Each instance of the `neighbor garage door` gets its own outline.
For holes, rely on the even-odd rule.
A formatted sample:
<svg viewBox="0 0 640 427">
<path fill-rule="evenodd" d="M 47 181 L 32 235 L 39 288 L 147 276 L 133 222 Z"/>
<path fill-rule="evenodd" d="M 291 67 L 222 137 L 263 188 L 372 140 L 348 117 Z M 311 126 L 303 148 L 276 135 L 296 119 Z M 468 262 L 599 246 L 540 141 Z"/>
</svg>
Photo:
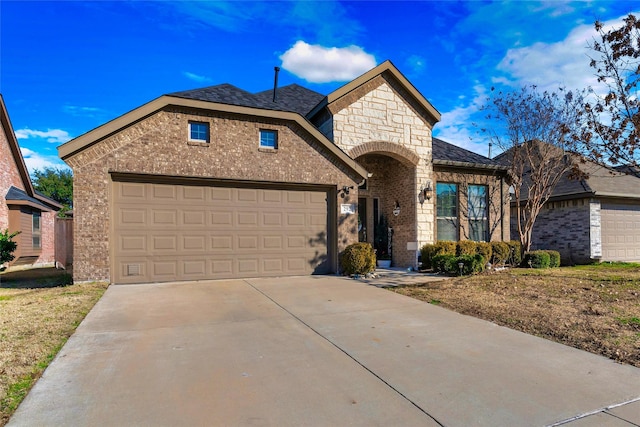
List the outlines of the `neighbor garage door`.
<svg viewBox="0 0 640 427">
<path fill-rule="evenodd" d="M 603 260 L 608 261 L 640 261 L 640 206 L 634 204 L 608 203 L 601 203 L 601 229 Z"/>
<path fill-rule="evenodd" d="M 244 188 L 197 185 L 172 185 L 152 183 L 113 182 L 112 279 L 113 283 L 132 283 L 268 276 L 297 275 L 330 272 L 327 254 L 327 192 L 276 188 Z"/>
</svg>

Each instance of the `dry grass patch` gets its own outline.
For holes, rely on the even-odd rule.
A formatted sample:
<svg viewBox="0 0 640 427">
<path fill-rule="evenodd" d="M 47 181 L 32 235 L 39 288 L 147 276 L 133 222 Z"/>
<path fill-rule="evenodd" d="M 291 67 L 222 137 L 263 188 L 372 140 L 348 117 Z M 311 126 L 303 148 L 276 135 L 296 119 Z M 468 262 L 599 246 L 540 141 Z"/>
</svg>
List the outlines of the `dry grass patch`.
<svg viewBox="0 0 640 427">
<path fill-rule="evenodd" d="M 608 357 L 622 363 L 640 367 L 640 264 L 602 264 L 595 266 L 568 267 L 541 270 L 523 269 L 513 269 L 497 273 L 480 275 L 393 289 L 393 291 L 521 331 Z"/>
<path fill-rule="evenodd" d="M 41 374 L 82 320 L 108 287 L 106 283 L 93 283 L 43 288 L 39 287 L 29 288 L 28 284 L 7 282 L 0 275 L 0 286 L 15 286 L 15 288 L 0 288 L 0 426 L 5 425 L 10 417 L 35 381 Z M 52 282 L 47 282 L 45 286 L 53 286 Z"/>
</svg>

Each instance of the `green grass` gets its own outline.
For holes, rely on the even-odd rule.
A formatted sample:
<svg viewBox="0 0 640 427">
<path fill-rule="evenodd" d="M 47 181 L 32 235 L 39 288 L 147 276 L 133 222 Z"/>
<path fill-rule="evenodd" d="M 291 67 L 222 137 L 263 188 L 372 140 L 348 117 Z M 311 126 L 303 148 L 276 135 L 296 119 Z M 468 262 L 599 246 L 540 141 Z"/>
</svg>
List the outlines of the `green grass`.
<svg viewBox="0 0 640 427">
<path fill-rule="evenodd" d="M 4 412 L 13 413 L 31 388 L 35 380 L 34 376 L 30 375 L 27 375 L 9 386 L 5 397 L 0 402 L 0 411 Z"/>
<path fill-rule="evenodd" d="M 600 263 L 596 263 L 584 265 L 579 265 L 572 268 L 580 270 L 599 270 L 622 269 L 640 269 L 640 263 L 611 262 L 604 262 Z"/>
<path fill-rule="evenodd" d="M 0 301 L 7 301 L 12 299 L 14 297 L 7 295 L 0 295 Z"/>
<path fill-rule="evenodd" d="M 625 325 L 639 325 L 640 327 L 640 318 L 636 317 L 629 317 L 627 318 L 617 318 L 616 320 L 622 324 Z"/>
</svg>

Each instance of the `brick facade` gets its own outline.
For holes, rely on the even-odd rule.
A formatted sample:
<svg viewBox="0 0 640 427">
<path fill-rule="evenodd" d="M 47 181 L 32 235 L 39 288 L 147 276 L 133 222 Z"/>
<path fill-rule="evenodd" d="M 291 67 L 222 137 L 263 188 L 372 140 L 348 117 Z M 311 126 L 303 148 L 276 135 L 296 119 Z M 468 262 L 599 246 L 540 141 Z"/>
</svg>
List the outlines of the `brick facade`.
<svg viewBox="0 0 640 427">
<path fill-rule="evenodd" d="M 16 258 L 11 264 L 22 263 L 28 259 L 29 264 L 40 265 L 54 263 L 54 225 L 56 211 L 40 209 L 33 207 L 8 203 L 5 197 L 12 186 L 28 194 L 31 186 L 27 172 L 21 157 L 15 158 L 21 155 L 3 102 L 2 102 L 0 114 L 2 114 L 2 126 L 0 126 L 0 230 L 8 229 L 10 233 L 18 231 L 22 232 L 13 239 L 19 246 L 14 254 Z M 41 213 L 41 248 L 33 248 L 31 236 L 31 216 L 33 211 Z"/>
<path fill-rule="evenodd" d="M 0 221 L 0 231 L 9 228 L 9 210 L 5 198 L 7 192 L 11 186 L 24 190 L 25 189 L 13 154 L 9 146 L 9 142 L 6 134 L 6 130 L 2 127 L 0 134 Z"/>
<path fill-rule="evenodd" d="M 184 107 L 165 107 L 164 109 L 65 159 L 74 171 L 74 276 L 77 281 L 110 280 L 110 203 L 111 173 L 115 172 L 190 177 L 214 178 L 249 181 L 264 181 L 274 183 L 319 184 L 331 186 L 337 190 L 345 186 L 356 186 L 359 180 L 357 175 L 335 159 L 326 149 L 297 124 L 275 119 L 257 118 L 214 111 L 195 110 Z M 357 240 L 357 217 L 353 215 L 341 215 L 338 210 L 337 219 L 338 251 Z M 188 142 L 188 121 L 206 122 L 210 125 L 210 144 Z M 258 149 L 259 129 L 278 130 L 278 150 Z M 337 199 L 336 204 L 357 203 L 357 190 L 342 198 Z"/>
<path fill-rule="evenodd" d="M 468 205 L 468 193 L 466 189 L 468 185 L 487 185 L 487 204 L 488 218 L 487 218 L 489 241 L 510 241 L 510 215 L 508 187 L 501 178 L 490 172 L 482 173 L 480 171 L 460 170 L 438 167 L 434 173 L 435 180 L 434 187 L 434 197 L 431 202 L 435 203 L 435 183 L 453 183 L 458 185 L 459 210 L 458 214 L 459 240 L 469 240 L 469 228 L 468 224 L 469 216 L 466 212 Z M 434 211 L 434 222 L 436 221 Z"/>
<path fill-rule="evenodd" d="M 591 262 L 591 226 L 590 222 L 591 200 L 587 198 L 582 199 L 548 202 L 544 205 L 535 222 L 532 235 L 531 250 L 544 249 L 558 250 L 563 264 L 585 263 Z M 512 208 L 511 232 L 514 238 L 518 239 L 517 220 L 514 207 Z"/>
</svg>

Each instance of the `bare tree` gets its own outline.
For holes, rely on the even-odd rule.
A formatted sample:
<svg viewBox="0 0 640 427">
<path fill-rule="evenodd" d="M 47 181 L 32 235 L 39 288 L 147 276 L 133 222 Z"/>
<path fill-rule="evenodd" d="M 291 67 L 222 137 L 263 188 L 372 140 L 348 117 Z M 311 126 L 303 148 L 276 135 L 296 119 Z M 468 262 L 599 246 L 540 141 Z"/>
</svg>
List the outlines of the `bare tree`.
<svg viewBox="0 0 640 427">
<path fill-rule="evenodd" d="M 579 175 L 578 162 L 573 161 L 578 157 L 569 154 L 575 147 L 575 136 L 580 120 L 583 98 L 561 89 L 556 92 L 539 92 L 535 86 L 529 86 L 513 92 L 495 92 L 484 108 L 492 128 L 485 131 L 489 134 L 491 141 L 503 151 L 496 159 L 509 168 L 508 177 L 515 206 L 515 217 L 519 238 L 524 252 L 530 250 L 534 225 L 542 207 L 551 196 L 555 187 L 564 175 Z"/>
<path fill-rule="evenodd" d="M 586 125 L 577 135 L 577 139 L 588 156 L 600 163 L 621 164 L 638 167 L 640 156 L 640 100 L 638 96 L 638 86 L 640 82 L 640 22 L 634 15 L 630 14 L 625 18 L 622 27 L 606 30 L 602 22 L 596 21 L 594 25 L 599 37 L 589 46 L 594 54 L 589 64 L 595 71 L 598 82 L 604 84 L 606 90 L 601 94 L 591 89 L 591 100 L 585 103 L 583 113 Z"/>
</svg>

